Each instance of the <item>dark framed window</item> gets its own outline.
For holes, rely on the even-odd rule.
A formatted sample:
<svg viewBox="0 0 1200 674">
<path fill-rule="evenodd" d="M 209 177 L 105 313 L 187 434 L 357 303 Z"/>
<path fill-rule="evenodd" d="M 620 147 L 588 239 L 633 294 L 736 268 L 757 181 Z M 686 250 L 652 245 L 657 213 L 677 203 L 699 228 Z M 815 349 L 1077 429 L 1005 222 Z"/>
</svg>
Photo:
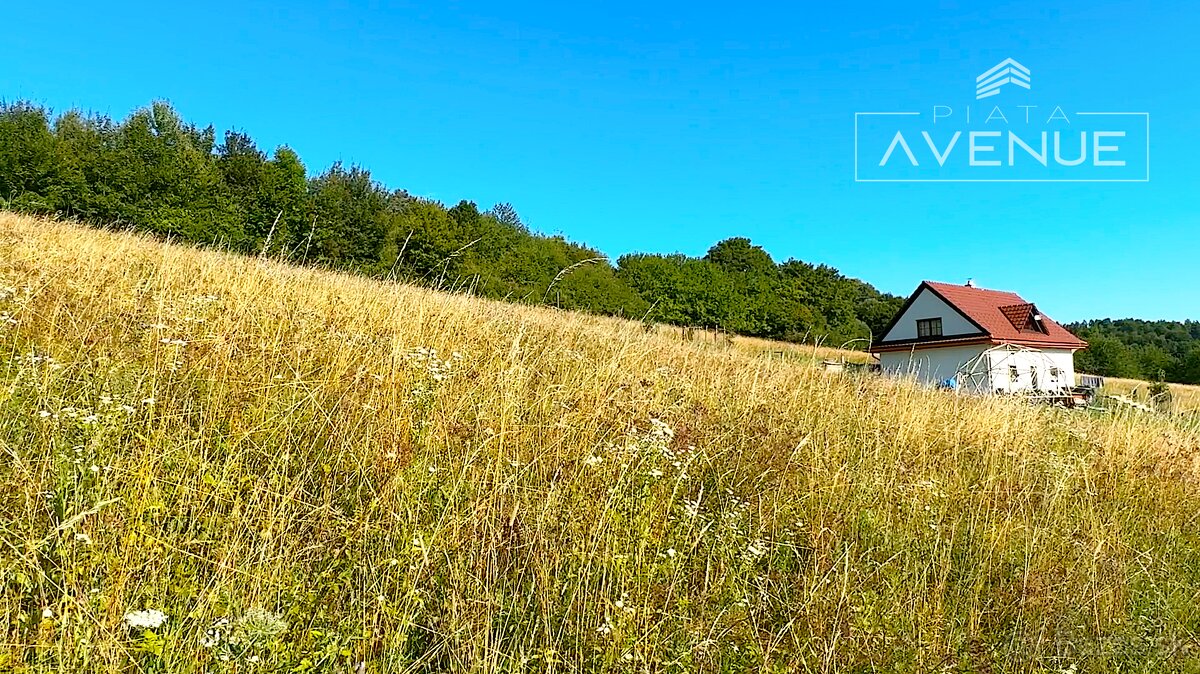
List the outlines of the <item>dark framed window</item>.
<svg viewBox="0 0 1200 674">
<path fill-rule="evenodd" d="M 917 325 L 917 334 L 918 338 L 924 338 L 939 337 L 943 336 L 942 325 L 942 318 L 931 318 L 929 319 L 919 319 L 916 321 Z"/>
<path fill-rule="evenodd" d="M 1017 365 L 1010 365 L 1009 368 L 1010 381 L 1014 383 L 1019 382 L 1019 371 Z"/>
</svg>

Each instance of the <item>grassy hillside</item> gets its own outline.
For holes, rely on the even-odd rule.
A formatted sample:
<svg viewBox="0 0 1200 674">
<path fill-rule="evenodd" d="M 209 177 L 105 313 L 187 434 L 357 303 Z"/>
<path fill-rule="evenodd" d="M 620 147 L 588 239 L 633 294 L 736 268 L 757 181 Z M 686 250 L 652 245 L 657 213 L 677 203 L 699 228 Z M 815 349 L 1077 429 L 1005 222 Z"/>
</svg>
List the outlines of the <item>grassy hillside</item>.
<svg viewBox="0 0 1200 674">
<path fill-rule="evenodd" d="M 1151 382 L 1141 380 L 1116 378 L 1109 377 L 1105 379 L 1105 386 L 1101 393 L 1125 395 L 1139 401 L 1149 402 Z M 1187 413 L 1200 411 L 1200 386 L 1181 384 L 1167 384 L 1172 396 L 1171 408 L 1178 413 Z"/>
<path fill-rule="evenodd" d="M 1173 671 L 1200 669 L 1200 535 L 1196 526 L 1200 432 L 1167 417 L 1086 414 L 941 394 L 886 380 L 824 373 L 805 358 L 771 357 L 751 343 L 695 340 L 612 319 L 493 303 L 0 214 L 0 614 L 4 631 L 0 671 L 342 672 Z"/>
</svg>

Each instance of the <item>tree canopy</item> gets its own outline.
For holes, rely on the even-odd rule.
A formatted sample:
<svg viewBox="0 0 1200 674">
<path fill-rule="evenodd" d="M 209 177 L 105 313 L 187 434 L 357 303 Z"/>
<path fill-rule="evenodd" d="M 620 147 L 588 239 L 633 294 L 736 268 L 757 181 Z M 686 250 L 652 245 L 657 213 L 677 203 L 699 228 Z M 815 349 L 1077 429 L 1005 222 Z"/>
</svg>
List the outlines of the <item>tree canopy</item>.
<svg viewBox="0 0 1200 674">
<path fill-rule="evenodd" d="M 73 218 L 96 226 L 130 228 L 182 241 L 313 264 L 497 298 L 681 325 L 718 328 L 737 333 L 778 339 L 860 345 L 883 327 L 902 301 L 829 267 L 791 259 L 778 264 L 765 250 L 740 236 L 719 241 L 702 258 L 673 254 L 629 254 L 612 264 L 598 251 L 557 236 L 544 236 L 530 230 L 509 202 L 483 210 L 468 200 L 449 206 L 379 184 L 366 167 L 335 164 L 314 176 L 287 145 L 267 153 L 247 133 L 188 124 L 168 103 L 156 102 L 119 122 L 73 110 L 54 117 L 41 106 L 22 102 L 0 105 L 0 208 Z"/>
<path fill-rule="evenodd" d="M 365 167 L 335 164 L 312 176 L 296 152 L 283 145 L 268 154 L 245 132 L 230 130 L 218 137 L 215 129 L 186 122 L 168 103 L 155 102 L 120 121 L 70 110 L 55 117 L 37 104 L 19 102 L 0 105 L 0 208 L 72 218 L 100 227 L 130 228 L 183 241 L 314 264 L 518 302 L 551 304 L 559 307 L 777 339 L 862 346 L 881 331 L 903 302 L 832 268 L 791 259 L 779 263 L 747 238 L 734 237 L 715 243 L 702 258 L 673 254 L 627 254 L 613 265 L 597 251 L 557 236 L 544 236 L 530 230 L 510 203 L 500 203 L 484 211 L 465 199 L 451 207 L 379 184 Z M 1076 356 L 1078 370 L 1105 375 L 1200 384 L 1200 322 L 1103 319 L 1066 326 L 1091 344 Z"/>
<path fill-rule="evenodd" d="M 1109 376 L 1153 380 L 1162 379 L 1179 383 L 1200 384 L 1200 321 L 1151 321 L 1131 319 L 1102 319 L 1069 324 L 1065 327 L 1089 342 L 1089 348 L 1076 354 L 1076 366 L 1079 371 Z"/>
</svg>

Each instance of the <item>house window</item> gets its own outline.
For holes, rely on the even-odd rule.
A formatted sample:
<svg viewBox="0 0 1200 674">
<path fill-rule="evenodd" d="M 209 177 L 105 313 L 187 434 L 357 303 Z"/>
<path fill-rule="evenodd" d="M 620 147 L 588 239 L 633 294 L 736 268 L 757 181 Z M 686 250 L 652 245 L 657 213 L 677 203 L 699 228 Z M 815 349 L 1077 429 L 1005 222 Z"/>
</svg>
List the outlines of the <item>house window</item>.
<svg viewBox="0 0 1200 674">
<path fill-rule="evenodd" d="M 1061 373 L 1060 369 L 1056 367 L 1052 367 L 1049 372 L 1050 376 L 1052 382 L 1057 383 L 1060 381 L 1060 377 Z"/>
<path fill-rule="evenodd" d="M 942 318 L 932 318 L 930 319 L 919 319 L 916 321 L 917 325 L 917 334 L 918 338 L 923 338 L 940 337 L 943 335 L 942 328 Z"/>
<path fill-rule="evenodd" d="M 1019 382 L 1019 371 L 1017 365 L 1009 365 L 1009 371 L 1010 381 L 1014 383 Z"/>
</svg>

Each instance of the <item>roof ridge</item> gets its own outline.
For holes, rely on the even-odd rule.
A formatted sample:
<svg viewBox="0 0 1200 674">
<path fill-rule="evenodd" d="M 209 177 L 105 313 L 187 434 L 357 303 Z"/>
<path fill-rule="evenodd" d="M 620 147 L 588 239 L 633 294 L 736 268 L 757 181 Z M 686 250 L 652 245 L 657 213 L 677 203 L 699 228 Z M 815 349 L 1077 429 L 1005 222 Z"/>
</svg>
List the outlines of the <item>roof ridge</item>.
<svg viewBox="0 0 1200 674">
<path fill-rule="evenodd" d="M 1028 345 L 1040 344 L 1049 347 L 1084 348 L 1087 343 L 1042 313 L 1035 303 L 1028 301 L 1015 292 L 925 280 L 889 325 L 885 335 L 901 319 L 916 296 L 925 289 L 939 297 L 951 309 L 959 314 L 978 329 L 980 334 L 998 342 L 1022 343 Z M 1035 313 L 1040 317 L 1037 321 L 1033 317 Z"/>
</svg>

